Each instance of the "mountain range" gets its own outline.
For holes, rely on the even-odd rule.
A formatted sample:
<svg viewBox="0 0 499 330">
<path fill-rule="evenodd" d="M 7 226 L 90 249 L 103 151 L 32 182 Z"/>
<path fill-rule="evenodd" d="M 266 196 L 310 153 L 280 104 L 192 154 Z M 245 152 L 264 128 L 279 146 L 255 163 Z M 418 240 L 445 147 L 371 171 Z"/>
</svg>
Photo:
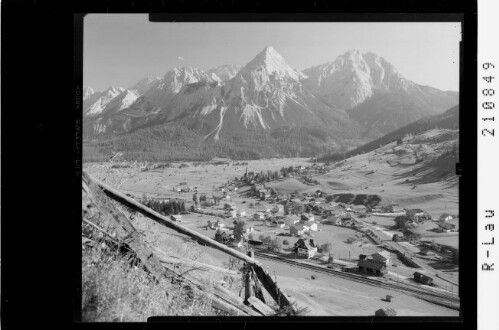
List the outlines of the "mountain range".
<svg viewBox="0 0 499 330">
<path fill-rule="evenodd" d="M 108 139 L 161 127 L 182 126 L 200 135 L 208 142 L 216 142 L 226 138 L 234 139 L 236 134 L 265 134 L 274 136 L 286 133 L 300 131 L 315 132 L 336 147 L 348 140 L 351 145 L 367 142 L 426 116 L 438 114 L 458 104 L 458 93 L 440 90 L 417 84 L 405 78 L 387 61 L 372 53 L 361 54 L 358 50 L 349 51 L 330 62 L 301 71 L 291 68 L 275 49 L 268 46 L 244 66 L 224 65 L 206 71 L 189 67 L 173 68 L 162 77 L 146 78 L 128 88 L 112 87 L 102 92 L 95 92 L 89 87 L 84 88 L 84 139 Z"/>
</svg>

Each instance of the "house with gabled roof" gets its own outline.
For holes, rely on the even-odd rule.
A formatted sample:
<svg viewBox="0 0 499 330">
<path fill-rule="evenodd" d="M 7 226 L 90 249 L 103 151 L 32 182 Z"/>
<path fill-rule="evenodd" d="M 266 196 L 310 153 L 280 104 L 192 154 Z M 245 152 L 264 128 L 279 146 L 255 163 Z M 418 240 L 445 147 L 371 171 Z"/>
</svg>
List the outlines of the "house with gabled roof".
<svg viewBox="0 0 499 330">
<path fill-rule="evenodd" d="M 300 223 L 296 223 L 296 224 L 289 226 L 290 234 L 295 236 L 299 236 L 303 235 L 307 230 L 308 232 L 308 227 L 307 227 Z"/>
<path fill-rule="evenodd" d="M 453 216 L 449 214 L 445 213 L 443 214 L 439 217 L 439 221 L 442 222 L 446 222 L 453 219 Z"/>
<path fill-rule="evenodd" d="M 438 224 L 440 232 L 449 232 L 454 229 L 455 229 L 456 225 L 451 223 L 445 222 L 441 222 Z"/>
<path fill-rule="evenodd" d="M 261 189 L 259 190 L 258 191 L 259 199 L 263 201 L 267 198 L 269 198 L 271 196 L 269 192 L 265 189 Z"/>
<path fill-rule="evenodd" d="M 301 238 L 295 243 L 294 248 L 298 256 L 309 258 L 313 257 L 317 252 L 317 248 L 315 244 L 312 239 L 301 239 Z"/>
<path fill-rule="evenodd" d="M 286 224 L 290 226 L 300 222 L 300 217 L 297 216 L 292 214 L 285 215 L 283 219 Z"/>
<path fill-rule="evenodd" d="M 397 213 L 404 212 L 404 210 L 399 204 L 395 203 L 381 207 L 384 212 L 393 213 Z"/>
<path fill-rule="evenodd" d="M 318 229 L 317 223 L 314 221 L 307 221 L 302 223 L 305 228 L 306 226 L 309 230 L 313 231 L 317 231 Z"/>
<path fill-rule="evenodd" d="M 360 213 L 366 213 L 367 211 L 367 207 L 363 205 L 354 205 L 350 208 L 355 212 Z"/>
<path fill-rule="evenodd" d="M 172 215 L 171 214 L 170 219 L 177 222 L 182 222 L 182 216 L 178 214 L 174 214 L 176 215 Z"/>
<path fill-rule="evenodd" d="M 433 285 L 433 278 L 419 272 L 416 272 L 412 275 L 414 276 L 414 280 L 417 282 L 429 285 Z"/>
<path fill-rule="evenodd" d="M 284 215 L 284 206 L 282 204 L 278 204 L 274 206 L 271 210 L 271 212 L 277 215 Z"/>
<path fill-rule="evenodd" d="M 303 213 L 302 212 L 301 217 L 300 223 L 301 221 L 302 223 L 308 221 L 315 221 L 314 215 L 310 213 Z"/>
<path fill-rule="evenodd" d="M 368 274 L 372 274 L 377 276 L 381 276 L 387 273 L 387 271 L 386 264 L 382 262 L 374 260 L 371 258 L 369 258 L 364 255 L 360 255 L 359 258 L 358 264 L 359 270 L 363 272 Z"/>
<path fill-rule="evenodd" d="M 421 234 L 418 233 L 413 230 L 409 229 L 407 229 L 403 231 L 403 235 L 405 239 L 409 241 L 418 240 L 421 238 Z"/>
<path fill-rule="evenodd" d="M 280 220 L 276 219 L 271 222 L 273 226 L 277 227 L 278 228 L 284 228 L 285 226 L 285 224 L 283 220 Z"/>
<path fill-rule="evenodd" d="M 388 266 L 390 263 L 390 253 L 387 251 L 380 251 L 382 252 L 378 252 L 371 255 L 371 258 L 375 261 L 383 262 L 384 264 Z"/>
</svg>

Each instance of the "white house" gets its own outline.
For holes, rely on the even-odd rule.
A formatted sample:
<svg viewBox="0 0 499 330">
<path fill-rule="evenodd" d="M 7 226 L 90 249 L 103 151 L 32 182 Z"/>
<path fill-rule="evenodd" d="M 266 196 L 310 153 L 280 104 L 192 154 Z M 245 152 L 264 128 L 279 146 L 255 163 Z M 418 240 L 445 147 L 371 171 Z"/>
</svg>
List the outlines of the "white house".
<svg viewBox="0 0 499 330">
<path fill-rule="evenodd" d="M 308 227 L 305 227 L 303 224 L 299 223 L 298 224 L 292 225 L 291 225 L 289 229 L 290 231 L 290 235 L 295 236 L 299 236 L 305 233 L 308 229 Z"/>
<path fill-rule="evenodd" d="M 246 215 L 246 211 L 244 210 L 239 210 L 238 212 L 237 210 L 237 215 L 241 217 L 245 217 Z"/>
<path fill-rule="evenodd" d="M 271 210 L 271 212 L 279 215 L 283 215 L 284 213 L 284 209 L 283 205 L 279 204 L 275 205 Z"/>
<path fill-rule="evenodd" d="M 299 239 L 296 243 L 295 246 L 298 256 L 302 256 L 308 258 L 310 258 L 314 256 L 317 252 L 317 248 L 312 240 Z"/>
<path fill-rule="evenodd" d="M 453 216 L 448 214 L 442 214 L 439 219 L 441 223 L 442 222 L 446 222 L 453 219 Z"/>
<path fill-rule="evenodd" d="M 317 223 L 313 221 L 310 221 L 303 223 L 304 227 L 308 227 L 309 230 L 313 231 L 317 231 L 318 229 Z"/>
</svg>

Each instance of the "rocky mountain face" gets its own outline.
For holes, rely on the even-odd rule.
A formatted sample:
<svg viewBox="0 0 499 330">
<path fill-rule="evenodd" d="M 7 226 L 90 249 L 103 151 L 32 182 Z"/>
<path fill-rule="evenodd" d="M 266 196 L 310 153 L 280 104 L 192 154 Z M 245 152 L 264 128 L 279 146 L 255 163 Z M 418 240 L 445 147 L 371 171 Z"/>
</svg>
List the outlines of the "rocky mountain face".
<svg viewBox="0 0 499 330">
<path fill-rule="evenodd" d="M 226 81 L 232 79 L 239 72 L 242 67 L 243 66 L 237 65 L 232 65 L 226 64 L 228 65 L 222 65 L 207 71 L 205 72 L 210 75 L 214 74 L 218 77 L 220 81 Z"/>
<path fill-rule="evenodd" d="M 220 67 L 210 73 L 188 67 L 176 68 L 168 72 L 161 80 L 140 82 L 131 90 L 137 90 L 144 85 L 148 86 L 139 99 L 125 110 L 115 111 L 89 121 L 87 126 L 90 132 L 99 134 L 120 133 L 175 121 L 190 122 L 201 122 L 206 138 L 218 140 L 222 132 L 236 132 L 242 129 L 266 130 L 284 127 L 310 126 L 326 128 L 340 134 L 348 129 L 355 131 L 360 129 L 357 123 L 353 122 L 343 110 L 327 105 L 302 85 L 303 74 L 291 68 L 280 55 L 271 47 L 267 47 L 251 61 L 237 72 L 234 78 L 224 81 L 214 72 L 224 76 L 224 72 L 229 71 L 227 66 Z M 234 73 L 238 67 L 231 67 Z"/>
<path fill-rule="evenodd" d="M 201 70 L 189 67 L 183 67 L 170 70 L 163 77 L 153 78 L 146 78 L 127 89 L 112 87 L 104 92 L 91 94 L 86 100 L 84 97 L 84 109 L 90 109 L 84 112 L 84 128 L 83 133 L 85 137 L 107 137 L 126 132 L 157 118 L 159 111 L 169 105 L 172 99 L 184 86 L 203 80 L 215 82 L 220 80 L 216 77 L 212 78 Z M 96 98 L 102 94 L 106 96 Z"/>
<path fill-rule="evenodd" d="M 110 102 L 125 91 L 125 88 L 112 86 L 106 90 L 102 92 L 89 93 L 93 89 L 89 88 L 84 91 L 84 108 L 83 110 L 84 116 L 94 116 L 102 114 Z M 126 105 L 129 106 L 131 103 Z"/>
<path fill-rule="evenodd" d="M 419 85 L 405 78 L 387 61 L 373 53 L 361 54 L 357 49 L 341 55 L 334 61 L 304 70 L 303 73 L 308 76 L 304 81 L 304 85 L 329 105 L 339 107 L 348 111 L 350 117 L 358 122 L 365 128 L 364 135 L 370 137 L 378 137 L 423 117 L 443 112 L 458 103 L 458 94 L 454 92 L 446 92 L 427 86 Z"/>
<path fill-rule="evenodd" d="M 148 77 L 141 80 L 134 85 L 128 88 L 130 90 L 134 90 L 137 94 L 141 96 L 143 95 L 152 88 L 158 85 L 159 83 L 162 79 L 162 77 Z"/>
<path fill-rule="evenodd" d="M 300 81 L 302 75 L 287 65 L 282 57 L 271 47 L 267 47 L 245 66 L 230 80 L 223 82 L 211 82 L 207 80 L 186 86 L 177 93 L 162 116 L 167 121 L 189 118 L 203 121 L 212 129 L 206 136 L 218 140 L 222 131 L 237 131 L 244 129 L 266 130 L 284 126 L 292 127 L 301 126 L 323 126 L 329 123 L 332 127 L 347 126 L 355 126 L 343 110 L 327 106 L 304 88 Z"/>
<path fill-rule="evenodd" d="M 84 138 L 104 138 L 151 128 L 176 123 L 194 131 L 208 141 L 219 141 L 223 135 L 230 136 L 244 132 L 264 132 L 280 136 L 285 131 L 306 126 L 308 133 L 312 127 L 318 134 L 339 144 L 346 140 L 354 144 L 369 141 L 426 116 L 440 113 L 458 104 L 458 94 L 416 84 L 405 78 L 387 61 L 372 53 L 362 54 L 358 51 L 350 51 L 340 56 L 334 61 L 310 68 L 300 72 L 290 67 L 276 50 L 271 47 L 266 47 L 244 66 L 224 65 L 205 71 L 189 67 L 174 68 L 161 77 L 144 79 L 129 88 L 111 87 L 103 92 L 94 92 L 89 86 L 84 89 Z M 271 133 L 278 129 L 279 134 Z"/>
</svg>

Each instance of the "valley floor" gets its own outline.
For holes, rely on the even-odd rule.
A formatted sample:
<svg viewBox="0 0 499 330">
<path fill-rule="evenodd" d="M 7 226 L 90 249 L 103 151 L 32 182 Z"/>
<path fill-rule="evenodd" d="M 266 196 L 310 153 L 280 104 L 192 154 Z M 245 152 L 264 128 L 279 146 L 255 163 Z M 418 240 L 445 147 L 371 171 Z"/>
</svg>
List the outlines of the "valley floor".
<svg viewBox="0 0 499 330">
<path fill-rule="evenodd" d="M 386 202 L 398 203 L 404 208 L 421 208 L 437 218 L 442 212 L 458 214 L 458 193 L 457 184 L 451 180 L 413 185 L 405 183 L 407 169 L 394 168 L 383 160 L 377 160 L 370 153 L 350 158 L 327 173 L 312 176 L 319 181 L 319 185 L 308 185 L 296 178 L 292 178 L 268 183 L 280 193 L 313 192 L 319 189 L 328 193 L 378 194 Z M 393 307 L 400 316 L 458 316 L 458 311 L 437 305 L 397 291 L 372 286 L 314 272 L 267 260 L 261 261 L 277 277 L 278 283 L 302 306 L 310 308 L 309 315 L 362 316 L 373 315 L 378 308 Z M 302 165 L 310 166 L 308 159 L 268 159 L 248 162 L 244 165 L 216 165 L 208 163 L 184 163 L 188 165 L 179 169 L 180 162 L 169 168 L 141 172 L 137 167 L 127 168 L 111 168 L 111 163 L 90 163 L 84 165 L 84 170 L 93 177 L 136 198 L 182 198 L 189 207 L 192 203 L 192 192 L 186 193 L 175 192 L 172 188 L 185 181 L 188 187 L 197 187 L 198 194 L 205 194 L 209 197 L 220 194 L 218 187 L 244 174 L 246 170 L 255 172 L 279 170 L 283 167 Z M 320 243 L 329 242 L 333 244 L 333 257 L 347 262 L 356 260 L 359 254 L 369 254 L 382 250 L 371 241 L 349 228 L 320 224 L 320 231 L 314 233 L 314 240 Z M 140 221 L 136 219 L 133 223 L 151 239 L 167 242 L 171 235 L 180 236 L 153 221 L 142 217 Z M 215 221 L 218 217 L 194 213 L 183 216 L 183 224 L 213 239 L 215 231 L 206 228 L 208 220 Z M 255 204 L 256 200 L 234 193 L 231 201 L 240 209 L 245 209 L 250 218 L 254 212 L 266 210 L 274 205 L 263 201 L 260 205 L 251 207 L 250 203 Z M 430 230 L 430 223 L 428 228 L 419 228 L 423 238 L 457 248 L 458 233 L 438 234 Z M 203 261 L 220 267 L 229 261 L 226 254 L 210 248 L 204 248 Z M 274 236 L 288 231 L 269 227 L 258 221 L 247 221 L 248 225 L 254 227 L 256 236 L 263 234 Z M 393 218 L 373 216 L 365 220 L 390 235 Z M 401 265 L 388 268 L 402 277 L 410 277 L 414 271 Z M 457 288 L 441 281 L 440 288 L 456 292 Z M 220 206 L 213 207 L 208 211 L 222 215 L 222 201 Z M 395 297 L 392 304 L 381 300 L 387 293 Z M 232 219 L 222 219 L 228 229 L 232 228 Z M 284 236 L 292 246 L 297 238 Z M 447 274 L 457 281 L 458 272 Z M 353 243 L 346 243 L 347 238 L 353 238 Z M 316 275 L 318 279 L 311 279 L 311 275 Z M 386 153 L 393 146 L 387 146 Z"/>
</svg>

